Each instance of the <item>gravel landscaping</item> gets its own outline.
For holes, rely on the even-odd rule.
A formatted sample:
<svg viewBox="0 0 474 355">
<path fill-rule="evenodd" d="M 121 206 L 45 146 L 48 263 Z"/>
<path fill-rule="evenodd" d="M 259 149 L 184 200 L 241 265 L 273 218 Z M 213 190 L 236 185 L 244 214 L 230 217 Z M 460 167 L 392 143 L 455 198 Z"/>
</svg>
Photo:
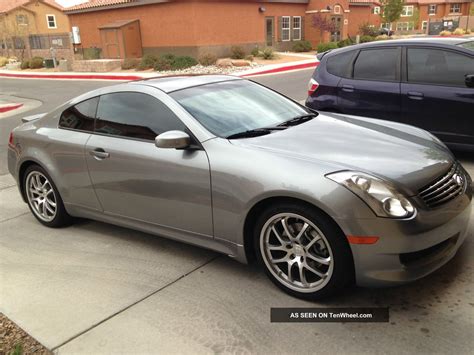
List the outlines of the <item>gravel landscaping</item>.
<svg viewBox="0 0 474 355">
<path fill-rule="evenodd" d="M 51 352 L 24 331 L 14 323 L 7 318 L 4 314 L 0 313 L 0 355 L 9 355 L 32 354 L 42 354 L 49 355 L 53 353 Z"/>
</svg>

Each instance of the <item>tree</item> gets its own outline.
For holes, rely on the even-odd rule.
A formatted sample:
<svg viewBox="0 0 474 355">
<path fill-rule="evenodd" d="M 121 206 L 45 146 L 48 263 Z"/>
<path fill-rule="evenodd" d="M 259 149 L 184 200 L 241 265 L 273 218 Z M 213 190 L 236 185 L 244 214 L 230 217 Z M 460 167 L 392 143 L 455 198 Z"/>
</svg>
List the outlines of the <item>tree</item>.
<svg viewBox="0 0 474 355">
<path fill-rule="evenodd" d="M 338 29 L 337 28 L 336 24 L 332 21 L 330 21 L 325 17 L 318 13 L 317 13 L 312 16 L 312 27 L 316 28 L 316 29 L 320 30 L 320 42 L 321 44 L 323 33 L 323 32 L 327 31 L 328 32 L 334 32 Z"/>
<path fill-rule="evenodd" d="M 403 10 L 404 2 L 404 0 L 381 0 L 381 2 L 383 10 L 381 14 L 380 15 L 382 19 L 384 22 L 389 24 L 389 25 L 393 22 L 397 21 L 400 17 Z"/>
</svg>

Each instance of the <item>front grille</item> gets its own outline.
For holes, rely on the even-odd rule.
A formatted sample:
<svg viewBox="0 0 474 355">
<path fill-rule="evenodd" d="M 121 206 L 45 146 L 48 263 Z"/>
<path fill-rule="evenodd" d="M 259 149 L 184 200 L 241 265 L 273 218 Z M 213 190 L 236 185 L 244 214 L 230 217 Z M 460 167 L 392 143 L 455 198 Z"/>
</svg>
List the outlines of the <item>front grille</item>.
<svg viewBox="0 0 474 355">
<path fill-rule="evenodd" d="M 467 183 L 467 177 L 462 168 L 458 163 L 455 163 L 447 173 L 423 188 L 419 190 L 419 195 L 428 208 L 434 208 L 446 203 L 454 199 L 458 196 L 464 193 Z"/>
</svg>

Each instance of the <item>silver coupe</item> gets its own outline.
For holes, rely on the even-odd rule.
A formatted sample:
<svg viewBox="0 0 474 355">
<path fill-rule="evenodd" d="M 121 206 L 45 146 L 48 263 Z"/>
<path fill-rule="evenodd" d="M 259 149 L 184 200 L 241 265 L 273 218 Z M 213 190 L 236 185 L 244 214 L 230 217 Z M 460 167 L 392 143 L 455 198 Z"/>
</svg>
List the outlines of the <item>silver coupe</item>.
<svg viewBox="0 0 474 355">
<path fill-rule="evenodd" d="M 178 76 L 130 82 L 96 90 L 71 100 L 49 113 L 23 118 L 24 123 L 11 132 L 8 153 L 8 167 L 18 184 L 22 196 L 39 222 L 49 227 L 67 226 L 76 217 L 89 218 L 127 227 L 211 249 L 245 262 L 257 259 L 275 284 L 294 296 L 311 299 L 327 296 L 353 282 L 366 286 L 394 285 L 414 280 L 433 272 L 453 257 L 467 235 L 472 197 L 472 179 L 443 143 L 426 131 L 399 123 L 313 111 L 272 90 L 248 80 L 226 76 Z"/>
</svg>

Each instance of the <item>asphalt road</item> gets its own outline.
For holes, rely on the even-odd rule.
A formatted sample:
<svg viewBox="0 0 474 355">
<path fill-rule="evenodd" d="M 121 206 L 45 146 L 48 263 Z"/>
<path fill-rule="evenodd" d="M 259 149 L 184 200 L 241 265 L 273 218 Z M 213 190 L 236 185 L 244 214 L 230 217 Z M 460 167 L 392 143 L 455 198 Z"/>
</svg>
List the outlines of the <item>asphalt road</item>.
<svg viewBox="0 0 474 355">
<path fill-rule="evenodd" d="M 381 289 L 354 288 L 339 296 L 321 303 L 309 303 L 292 298 L 275 288 L 258 267 L 242 265 L 226 257 L 198 248 L 107 224 L 84 220 L 66 229 L 47 229 L 38 223 L 21 200 L 13 180 L 6 174 L 5 155 L 8 132 L 20 122 L 20 115 L 0 119 L 0 292 L 0 310 L 46 346 L 60 354 L 141 353 L 363 353 L 367 354 L 442 353 L 465 354 L 474 348 L 474 284 L 473 280 L 474 256 L 473 227 L 464 246 L 453 260 L 438 271 L 419 281 L 401 287 Z M 270 307 L 312 307 L 316 306 L 367 306 L 390 307 L 390 323 L 350 323 L 270 324 Z M 0 79 L 0 95 L 13 95 L 42 101 L 43 105 L 27 113 L 32 114 L 47 111 L 68 99 L 88 90 L 113 83 L 88 81 L 49 81 Z M 305 99 L 306 85 L 312 70 L 262 77 L 255 79 L 299 101 Z M 459 154 L 470 173 L 474 176 L 474 158 Z"/>
</svg>

